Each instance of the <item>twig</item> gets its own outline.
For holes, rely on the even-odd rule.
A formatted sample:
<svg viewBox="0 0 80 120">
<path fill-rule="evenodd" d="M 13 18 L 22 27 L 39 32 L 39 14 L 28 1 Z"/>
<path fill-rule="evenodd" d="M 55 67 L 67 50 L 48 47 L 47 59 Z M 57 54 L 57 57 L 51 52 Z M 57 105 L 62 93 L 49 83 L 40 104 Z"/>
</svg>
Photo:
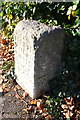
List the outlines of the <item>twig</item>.
<svg viewBox="0 0 80 120">
<path fill-rule="evenodd" d="M 28 103 L 21 97 L 23 96 L 20 96 L 17 92 L 16 90 L 16 93 L 23 102 L 28 105 Z"/>
</svg>

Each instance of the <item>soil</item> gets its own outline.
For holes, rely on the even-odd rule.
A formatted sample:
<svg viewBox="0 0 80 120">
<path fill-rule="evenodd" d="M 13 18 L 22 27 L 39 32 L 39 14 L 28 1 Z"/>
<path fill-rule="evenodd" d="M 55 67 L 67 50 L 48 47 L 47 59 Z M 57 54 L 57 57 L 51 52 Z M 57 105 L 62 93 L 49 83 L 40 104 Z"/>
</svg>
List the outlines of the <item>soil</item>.
<svg viewBox="0 0 80 120">
<path fill-rule="evenodd" d="M 2 98 L 4 98 L 4 100 L 2 104 L 2 108 L 3 106 L 2 111 L 2 120 L 32 120 L 32 115 L 30 114 L 25 114 L 27 113 L 22 110 L 28 107 L 28 104 L 31 98 L 28 96 L 27 96 L 26 100 L 20 99 L 16 97 L 16 92 L 12 89 L 14 88 L 12 84 L 9 84 L 10 91 L 6 93 L 4 93 L 2 94 Z M 21 96 L 24 91 L 21 89 L 17 91 L 20 96 Z"/>
<path fill-rule="evenodd" d="M 23 99 L 23 93 L 25 92 L 16 82 L 15 84 L 13 83 L 6 82 L 8 83 L 7 88 L 10 90 L 7 92 L 4 91 L 2 94 L 3 101 L 1 105 L 2 109 L 2 111 L 1 110 L 0 113 L 2 112 L 2 116 L 1 115 L 0 118 L 2 117 L 3 118 L 0 120 L 58 120 L 56 119 L 46 119 L 43 114 L 39 112 L 41 111 L 37 111 L 36 108 L 37 108 L 35 104 L 34 105 L 30 104 L 32 99 L 31 99 L 28 94 L 25 99 L 24 97 Z M 43 96 L 42 95 L 41 100 L 45 100 L 44 101 L 47 99 Z M 80 109 L 80 98 L 79 96 L 78 105 Z M 30 110 L 28 112 L 23 109 L 27 109 L 28 107 Z M 17 89 L 14 88 L 18 87 L 17 88 Z"/>
</svg>

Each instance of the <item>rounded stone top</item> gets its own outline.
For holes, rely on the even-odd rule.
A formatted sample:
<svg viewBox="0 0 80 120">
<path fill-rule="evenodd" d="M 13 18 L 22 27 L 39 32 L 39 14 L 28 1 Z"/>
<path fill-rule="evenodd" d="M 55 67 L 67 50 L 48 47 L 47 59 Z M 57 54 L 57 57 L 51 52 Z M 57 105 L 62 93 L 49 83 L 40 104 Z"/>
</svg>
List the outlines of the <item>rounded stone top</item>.
<svg viewBox="0 0 80 120">
<path fill-rule="evenodd" d="M 15 31 L 14 29 L 14 33 L 16 31 L 22 31 L 23 33 L 23 30 L 25 34 L 27 32 L 31 32 L 31 34 L 32 34 L 38 39 L 40 37 L 42 37 L 40 36 L 47 33 L 48 35 L 49 33 L 57 30 L 58 31 L 63 31 L 63 29 L 59 26 L 50 26 L 35 20 L 21 20 L 16 26 Z"/>
<path fill-rule="evenodd" d="M 51 29 L 49 28 L 54 29 L 63 29 L 59 26 L 50 26 L 35 20 L 22 20 L 16 25 L 24 26 L 25 27 L 32 26 L 32 28 L 36 28 L 34 27 L 40 28 L 38 27 L 42 28 L 46 28 Z"/>
</svg>

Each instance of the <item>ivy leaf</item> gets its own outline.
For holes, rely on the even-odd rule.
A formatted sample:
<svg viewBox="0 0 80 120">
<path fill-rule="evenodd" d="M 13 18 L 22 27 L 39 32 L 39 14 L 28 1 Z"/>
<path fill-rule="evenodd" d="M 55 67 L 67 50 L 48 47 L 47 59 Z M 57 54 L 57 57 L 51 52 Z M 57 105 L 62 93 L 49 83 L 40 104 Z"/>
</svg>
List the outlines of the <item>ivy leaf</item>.
<svg viewBox="0 0 80 120">
<path fill-rule="evenodd" d="M 74 3 L 72 4 L 77 5 L 79 2 L 79 0 L 77 0 L 72 2 Z"/>
<path fill-rule="evenodd" d="M 6 10 L 6 13 L 9 14 L 10 14 L 11 10 L 9 6 Z"/>
<path fill-rule="evenodd" d="M 76 15 L 80 15 L 80 8 L 76 10 Z"/>
<path fill-rule="evenodd" d="M 75 34 L 79 36 L 80 36 L 80 28 L 78 29 L 76 29 L 76 33 Z"/>
<path fill-rule="evenodd" d="M 14 17 L 10 14 L 9 17 L 11 19 Z"/>
<path fill-rule="evenodd" d="M 69 21 L 71 17 L 71 16 L 69 14 L 68 19 Z"/>
<path fill-rule="evenodd" d="M 74 28 L 78 27 L 80 24 L 80 22 L 79 17 L 75 20 L 74 27 Z"/>
<path fill-rule="evenodd" d="M 76 11 L 72 11 L 72 16 L 75 17 L 76 17 Z"/>
<path fill-rule="evenodd" d="M 73 9 L 71 10 L 75 11 L 77 7 L 77 5 L 73 5 Z"/>
<path fill-rule="evenodd" d="M 72 26 L 69 24 L 68 24 L 64 27 L 69 28 Z"/>
<path fill-rule="evenodd" d="M 4 5 L 6 5 L 6 2 L 4 2 Z"/>
<path fill-rule="evenodd" d="M 3 11 L 1 11 L 0 15 L 2 18 L 3 14 Z"/>
</svg>

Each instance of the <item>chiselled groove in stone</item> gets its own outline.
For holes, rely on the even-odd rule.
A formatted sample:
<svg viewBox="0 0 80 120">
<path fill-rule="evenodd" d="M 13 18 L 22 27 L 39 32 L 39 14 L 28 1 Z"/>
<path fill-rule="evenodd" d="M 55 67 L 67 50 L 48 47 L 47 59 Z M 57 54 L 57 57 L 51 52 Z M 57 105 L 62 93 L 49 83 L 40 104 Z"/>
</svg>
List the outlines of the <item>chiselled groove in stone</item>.
<svg viewBox="0 0 80 120">
<path fill-rule="evenodd" d="M 44 75 L 38 78 L 39 79 L 40 79 L 46 76 L 47 75 Z"/>
<path fill-rule="evenodd" d="M 17 77 L 17 81 L 25 91 L 27 91 L 32 98 L 36 98 L 41 95 L 41 92 L 39 91 L 45 91 L 49 89 L 49 85 L 48 84 L 49 80 L 53 78 L 58 66 L 60 62 L 63 45 L 64 33 L 63 29 L 60 28 L 62 27 L 57 26 L 53 26 L 51 27 L 37 21 L 33 20 L 21 20 L 17 25 L 14 31 L 14 35 L 15 47 L 14 49 L 15 53 L 15 73 Z"/>
</svg>

